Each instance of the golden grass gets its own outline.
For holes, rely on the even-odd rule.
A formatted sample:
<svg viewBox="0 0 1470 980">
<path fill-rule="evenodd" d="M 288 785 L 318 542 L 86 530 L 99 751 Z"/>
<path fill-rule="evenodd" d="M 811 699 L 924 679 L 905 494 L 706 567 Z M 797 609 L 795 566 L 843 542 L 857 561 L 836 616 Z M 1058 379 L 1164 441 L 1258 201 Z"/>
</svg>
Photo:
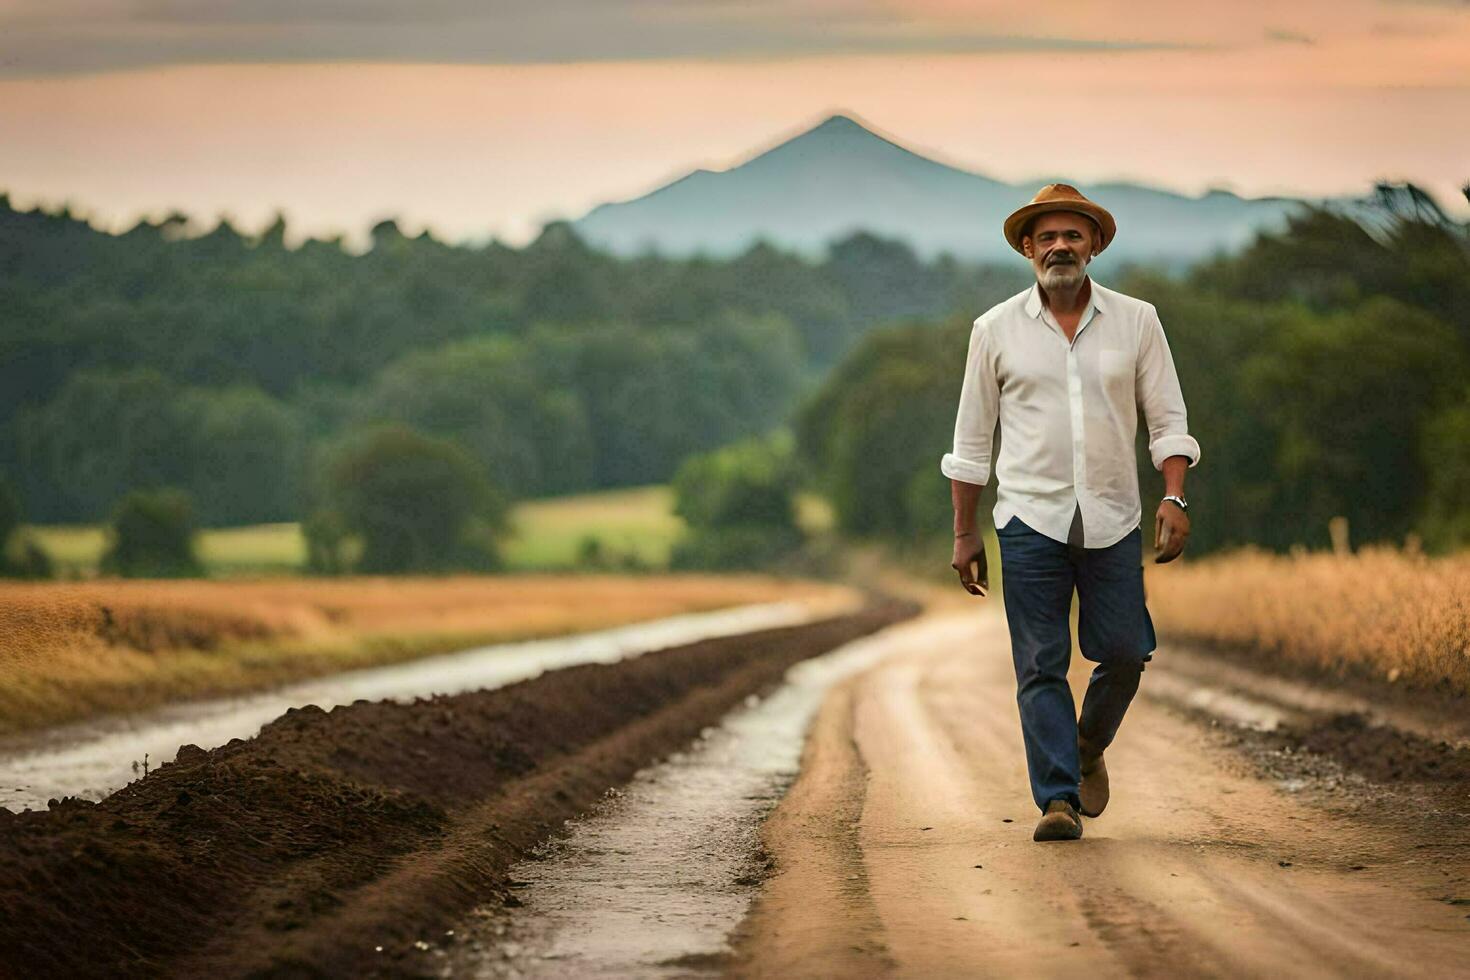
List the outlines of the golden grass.
<svg viewBox="0 0 1470 980">
<path fill-rule="evenodd" d="M 578 574 L 522 576 L 454 576 L 435 578 L 260 579 L 221 581 L 118 580 L 53 583 L 0 582 L 0 733 L 32 729 L 100 713 L 133 711 L 182 698 L 235 693 L 351 668 L 391 662 L 473 645 L 584 631 L 678 614 L 750 603 L 794 599 L 832 613 L 853 601 L 854 593 L 840 586 L 757 575 L 665 575 L 626 577 Z"/>
<path fill-rule="evenodd" d="M 1390 548 L 1364 548 L 1355 554 L 1307 553 L 1285 557 L 1251 550 L 1200 560 L 1147 568 L 1148 601 L 1161 629 L 1174 637 L 1247 647 L 1312 668 L 1364 672 L 1387 679 L 1470 695 L 1470 554 L 1436 559 Z"/>
</svg>

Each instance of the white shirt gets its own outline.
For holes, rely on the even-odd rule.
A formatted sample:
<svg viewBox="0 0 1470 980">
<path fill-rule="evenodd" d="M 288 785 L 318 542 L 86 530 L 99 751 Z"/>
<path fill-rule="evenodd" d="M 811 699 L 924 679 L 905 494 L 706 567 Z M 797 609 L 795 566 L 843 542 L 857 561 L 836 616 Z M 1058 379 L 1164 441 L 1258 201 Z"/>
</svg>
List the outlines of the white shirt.
<svg viewBox="0 0 1470 980">
<path fill-rule="evenodd" d="M 1003 438 L 994 468 L 998 482 L 994 524 L 1000 529 L 1016 514 L 1030 527 L 1055 540 L 1066 543 L 1075 511 L 1080 507 L 1084 548 L 1109 547 L 1140 525 L 1141 514 L 1135 446 L 1139 406 L 1144 410 L 1149 436 L 1149 451 L 1156 470 L 1169 455 L 1186 455 L 1192 468 L 1198 463 L 1200 446 L 1187 432 L 1186 410 L 1172 357 L 1154 305 L 1103 287 L 1092 281 L 1090 301 L 1071 342 L 1042 301 L 1038 285 L 1001 302 L 976 319 L 972 328 L 951 453 L 943 455 L 940 469 L 949 478 L 983 486 L 991 477 L 993 436 L 998 420 Z"/>
</svg>

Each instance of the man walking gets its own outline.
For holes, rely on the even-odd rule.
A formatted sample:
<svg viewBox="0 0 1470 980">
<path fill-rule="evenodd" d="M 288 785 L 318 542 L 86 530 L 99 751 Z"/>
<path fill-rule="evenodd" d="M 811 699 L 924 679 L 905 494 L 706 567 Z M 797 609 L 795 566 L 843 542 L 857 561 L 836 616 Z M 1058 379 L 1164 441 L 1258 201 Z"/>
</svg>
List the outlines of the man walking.
<svg viewBox="0 0 1470 980">
<path fill-rule="evenodd" d="M 1187 431 L 1186 412 L 1173 360 L 1154 306 L 1099 285 L 1086 274 L 1088 262 L 1110 244 L 1117 228 L 1111 214 L 1067 184 L 1050 184 L 1004 221 L 1005 238 L 1034 266 L 1037 284 L 988 310 L 973 322 L 951 453 L 942 456 L 941 471 L 951 479 L 955 538 L 952 564 L 968 592 L 984 596 L 988 587 L 986 558 L 975 514 L 981 490 L 991 476 L 993 436 L 998 422 L 1002 440 L 994 468 L 998 486 L 994 514 L 1026 756 L 1033 798 L 1043 814 L 1033 836 L 1037 841 L 1077 839 L 1082 833 L 1081 815 L 1098 816 L 1110 797 L 1103 752 L 1111 744 L 1157 641 L 1143 590 L 1141 514 L 1135 451 L 1138 408 L 1145 413 L 1152 464 L 1163 473 L 1165 492 L 1154 518 L 1155 561 L 1168 562 L 1182 553 L 1190 530 L 1183 490 L 1186 469 L 1198 463 L 1200 448 Z M 1071 652 L 1069 616 L 1074 587 L 1079 601 L 1078 635 L 1082 655 L 1095 664 L 1078 719 L 1067 678 Z"/>
</svg>

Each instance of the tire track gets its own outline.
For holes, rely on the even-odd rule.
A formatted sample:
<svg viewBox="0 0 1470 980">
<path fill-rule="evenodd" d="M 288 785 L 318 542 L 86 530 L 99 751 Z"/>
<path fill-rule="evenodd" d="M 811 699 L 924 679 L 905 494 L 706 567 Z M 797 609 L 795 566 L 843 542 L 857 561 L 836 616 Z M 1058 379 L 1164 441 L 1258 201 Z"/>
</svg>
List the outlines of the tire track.
<svg viewBox="0 0 1470 980">
<path fill-rule="evenodd" d="M 1092 976 L 1466 976 L 1470 953 L 1470 923 L 1459 909 L 1435 898 L 1444 885 L 1439 869 L 1416 860 L 1421 843 L 1389 827 L 1368 825 L 1322 810 L 1268 782 L 1195 723 L 1140 697 L 1108 756 L 1115 795 L 1105 816 L 1087 822 L 1082 842 L 1041 845 L 1029 840 L 1037 813 L 1029 797 L 1004 619 L 991 610 L 937 618 L 927 634 L 922 620 L 906 627 L 909 648 L 851 682 L 853 738 L 868 772 L 859 832 L 871 903 L 887 941 L 888 959 L 846 965 L 843 976 L 1029 976 L 1081 970 Z M 821 886 L 809 876 L 806 885 L 786 879 L 764 921 L 780 921 L 788 934 L 800 933 L 805 896 Z M 745 976 L 783 976 L 762 957 L 763 925 L 756 920 L 744 934 Z M 853 777 L 852 771 L 803 772 L 801 779 L 824 785 Z M 1091 665 L 1077 657 L 1071 678 L 1078 703 Z M 809 801 L 793 799 L 786 820 L 801 821 Z M 821 768 L 824 756 L 814 753 L 808 765 Z M 802 961 L 789 949 L 783 963 Z"/>
</svg>

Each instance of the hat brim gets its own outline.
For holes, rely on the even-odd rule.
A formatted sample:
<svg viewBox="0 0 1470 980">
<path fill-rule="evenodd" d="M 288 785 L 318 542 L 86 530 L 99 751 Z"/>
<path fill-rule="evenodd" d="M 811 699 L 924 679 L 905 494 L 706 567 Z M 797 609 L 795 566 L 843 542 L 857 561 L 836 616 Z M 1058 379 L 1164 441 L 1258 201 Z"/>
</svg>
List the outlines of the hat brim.
<svg viewBox="0 0 1470 980">
<path fill-rule="evenodd" d="M 1116 224 L 1111 214 L 1105 209 L 1089 201 L 1062 200 L 1030 203 L 1014 211 L 1004 222 L 1004 232 L 1006 239 L 1013 249 L 1023 255 L 1022 232 L 1028 221 L 1040 214 L 1059 211 L 1069 211 L 1082 214 L 1096 221 L 1101 232 L 1101 239 L 1096 252 L 1101 253 L 1112 241 L 1116 233 Z"/>
</svg>

